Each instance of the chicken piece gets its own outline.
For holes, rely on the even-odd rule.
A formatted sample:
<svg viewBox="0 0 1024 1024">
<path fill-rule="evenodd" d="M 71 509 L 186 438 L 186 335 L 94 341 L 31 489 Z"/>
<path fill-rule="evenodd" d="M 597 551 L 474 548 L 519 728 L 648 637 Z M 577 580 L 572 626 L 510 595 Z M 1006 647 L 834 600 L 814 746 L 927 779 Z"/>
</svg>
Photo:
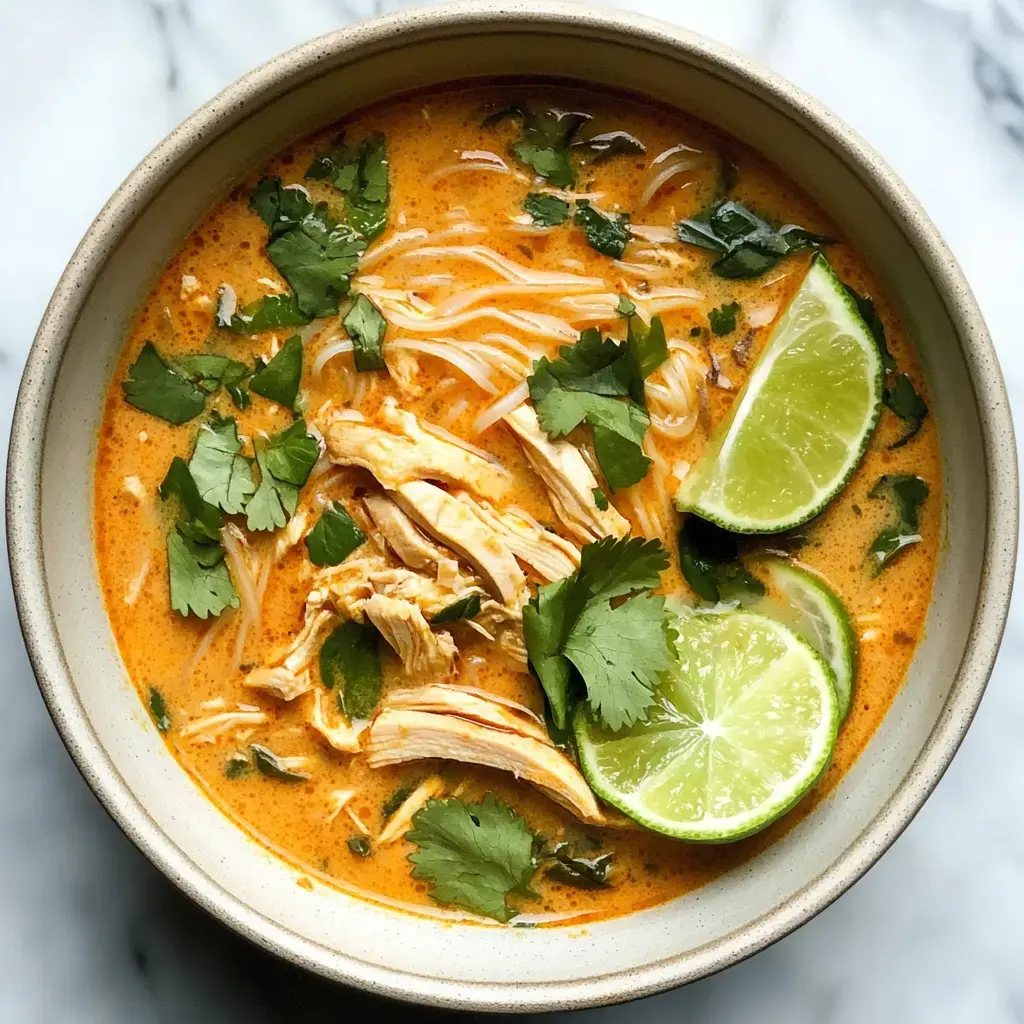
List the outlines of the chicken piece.
<svg viewBox="0 0 1024 1024">
<path fill-rule="evenodd" d="M 377 715 L 369 728 L 365 748 L 369 765 L 376 767 L 425 758 L 442 758 L 483 765 L 512 772 L 517 778 L 524 778 L 540 788 L 549 796 L 585 821 L 597 824 L 605 823 L 606 817 L 577 767 L 551 744 L 533 737 L 493 728 L 458 716 L 385 706 Z"/>
<path fill-rule="evenodd" d="M 436 480 L 490 496 L 502 496 L 508 487 L 509 477 L 506 471 L 478 455 L 433 435 L 422 429 L 415 417 L 398 409 L 393 400 L 386 400 L 383 407 L 388 422 L 401 429 L 400 434 L 345 418 L 333 411 L 326 412 L 315 424 L 323 433 L 330 459 L 340 465 L 356 465 L 368 470 L 386 489 L 393 490 L 405 483 L 416 480 Z"/>
<path fill-rule="evenodd" d="M 605 510 L 598 509 L 594 496 L 597 481 L 578 449 L 566 440 L 550 441 L 540 427 L 535 410 L 527 403 L 505 416 L 504 420 L 516 435 L 531 466 L 545 484 L 552 507 L 569 532 L 582 543 L 590 543 L 606 536 L 624 537 L 629 531 L 629 522 L 611 505 Z"/>
<path fill-rule="evenodd" d="M 414 481 L 401 485 L 395 492 L 396 500 L 412 519 L 431 534 L 466 560 L 482 578 L 489 591 L 504 604 L 519 608 L 529 596 L 525 577 L 514 556 L 499 534 L 462 502 L 437 486 L 424 481 Z"/>
<path fill-rule="evenodd" d="M 441 797 L 445 791 L 446 785 L 443 779 L 436 775 L 426 778 L 403 802 L 389 819 L 376 842 L 378 846 L 390 844 L 400 839 L 412 827 L 412 819 L 418 811 L 424 807 L 430 799 Z"/>
<path fill-rule="evenodd" d="M 394 501 L 382 494 L 365 495 L 363 501 L 368 513 L 389 547 L 404 564 L 413 569 L 434 570 L 443 556 L 439 548 L 428 539 Z"/>
<path fill-rule="evenodd" d="M 313 692 L 308 714 L 308 723 L 335 750 L 348 753 L 357 753 L 360 749 L 360 733 L 364 730 L 344 721 L 332 722 L 328 708 L 329 702 L 328 694 L 318 687 Z"/>
<path fill-rule="evenodd" d="M 250 672 L 242 682 L 245 686 L 266 691 L 286 701 L 290 701 L 309 691 L 314 685 L 308 668 L 318 650 L 320 634 L 336 619 L 333 611 L 307 602 L 304 627 L 276 665 L 260 667 Z"/>
<path fill-rule="evenodd" d="M 229 734 L 235 739 L 239 733 L 247 732 L 267 723 L 269 719 L 265 713 L 250 705 L 248 709 L 240 709 L 220 712 L 191 722 L 180 729 L 179 735 L 193 743 L 214 743 L 219 739 Z"/>
<path fill-rule="evenodd" d="M 510 510 L 498 511 L 486 501 L 476 501 L 465 492 L 457 492 L 454 496 L 496 532 L 500 534 L 512 553 L 546 582 L 553 582 L 569 576 L 578 568 L 580 561 L 580 551 L 572 543 L 542 528 Z"/>
<path fill-rule="evenodd" d="M 449 678 L 454 669 L 454 659 L 457 652 L 451 636 L 447 631 L 432 631 L 421 611 L 414 603 L 380 594 L 376 594 L 364 603 L 362 611 L 401 659 L 405 675 L 424 680 Z"/>
<path fill-rule="evenodd" d="M 391 691 L 386 703 L 389 709 L 412 710 L 455 715 L 494 728 L 533 738 L 545 743 L 550 743 L 546 728 L 540 718 L 524 706 L 477 688 L 446 684 L 434 684 L 429 686 Z"/>
<path fill-rule="evenodd" d="M 276 565 L 305 535 L 309 517 L 307 511 L 299 511 L 290 519 L 284 529 L 277 534 L 274 546 L 273 561 Z"/>
<path fill-rule="evenodd" d="M 394 568 L 370 574 L 369 581 L 377 593 L 412 602 L 418 606 L 426 619 L 430 621 L 440 612 L 458 600 L 475 595 L 484 597 L 486 593 L 478 583 L 460 576 L 460 589 L 449 589 L 438 581 L 403 568 Z"/>
</svg>

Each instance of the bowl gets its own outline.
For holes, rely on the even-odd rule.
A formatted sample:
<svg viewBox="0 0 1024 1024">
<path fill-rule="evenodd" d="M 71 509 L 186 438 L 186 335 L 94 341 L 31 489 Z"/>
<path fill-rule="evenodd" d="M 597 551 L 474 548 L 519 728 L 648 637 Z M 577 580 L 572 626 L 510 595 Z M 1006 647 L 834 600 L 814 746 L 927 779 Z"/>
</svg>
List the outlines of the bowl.
<svg viewBox="0 0 1024 1024">
<path fill-rule="evenodd" d="M 1007 396 L 985 324 L 955 260 L 914 198 L 879 157 L 844 124 L 792 85 L 711 41 L 635 15 L 536 0 L 490 3 L 477 1 L 395 14 L 323 37 L 282 55 L 236 82 L 181 125 L 135 170 L 98 215 L 59 281 L 28 358 L 15 412 L 9 457 L 7 515 L 10 560 L 21 624 L 35 673 L 54 722 L 88 783 L 127 835 L 183 892 L 231 927 L 274 953 L 328 977 L 380 994 L 417 1002 L 477 1010 L 550 1010 L 603 1004 L 655 993 L 722 969 L 784 936 L 836 899 L 866 871 L 905 828 L 948 766 L 979 704 L 1000 643 L 1011 591 L 1018 521 L 1017 465 Z M 896 302 L 920 349 L 943 447 L 945 536 L 925 635 L 898 699 L 865 752 L 831 797 L 766 853 L 696 892 L 655 908 L 581 928 L 509 929 L 447 924 L 357 899 L 326 886 L 300 887 L 298 870 L 257 844 L 214 806 L 168 752 L 125 674 L 105 615 L 92 545 L 92 466 L 105 389 L 130 319 L 162 265 L 209 206 L 237 180 L 292 139 L 386 95 L 452 79 L 499 74 L 547 74 L 613 85 L 668 102 L 717 125 L 763 152 L 813 196 L 868 259 Z"/>
</svg>

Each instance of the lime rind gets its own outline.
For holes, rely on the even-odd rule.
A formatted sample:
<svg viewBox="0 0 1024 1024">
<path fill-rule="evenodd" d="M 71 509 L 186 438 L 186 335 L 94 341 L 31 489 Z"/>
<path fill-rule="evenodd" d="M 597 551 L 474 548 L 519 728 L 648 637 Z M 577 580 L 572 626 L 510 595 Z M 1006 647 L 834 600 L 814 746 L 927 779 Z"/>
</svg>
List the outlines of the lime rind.
<svg viewBox="0 0 1024 1024">
<path fill-rule="evenodd" d="M 876 342 L 850 295 L 823 256 L 814 257 L 803 283 L 780 320 L 749 379 L 725 419 L 714 432 L 703 457 L 676 494 L 677 506 L 736 533 L 776 533 L 799 526 L 820 513 L 848 482 L 864 454 L 881 411 L 883 368 Z M 850 341 L 850 358 L 860 363 L 861 375 L 841 381 L 843 388 L 831 394 L 848 393 L 857 403 L 857 414 L 840 437 L 837 408 L 802 407 L 793 397 L 800 398 L 799 372 L 787 367 L 793 379 L 784 396 L 770 394 L 772 371 L 787 354 L 799 359 L 799 345 L 822 323 L 836 327 L 834 338 Z M 780 508 L 755 515 L 738 512 L 726 496 L 731 479 L 743 479 L 746 489 L 761 476 L 762 493 Z M 791 507 L 782 508 L 787 497 L 797 492 L 804 496 Z M 755 415 L 762 423 L 746 437 L 745 428 Z M 815 463 L 831 467 L 824 476 L 807 468 Z M 854 396 L 850 388 L 860 388 L 864 395 Z M 776 416 L 769 427 L 768 410 Z M 813 383 L 822 384 L 823 371 Z"/>
<path fill-rule="evenodd" d="M 839 725 L 839 707 L 831 668 L 810 645 L 777 619 L 748 612 L 691 613 L 680 620 L 680 645 L 720 661 L 714 680 L 705 672 L 695 689 L 682 669 L 665 677 L 647 721 L 613 734 L 597 726 L 582 705 L 573 718 L 580 765 L 590 786 L 598 796 L 646 828 L 677 839 L 703 843 L 729 843 L 761 831 L 797 804 L 819 779 L 831 761 Z M 746 665 L 741 642 L 728 651 L 722 641 L 730 629 L 742 640 L 744 628 L 768 637 L 778 654 L 766 672 L 759 669 L 756 656 Z M 793 705 L 796 696 L 803 705 L 796 710 L 810 720 L 806 730 L 797 725 Z M 737 794 L 750 793 L 743 807 L 728 809 L 741 799 Z M 733 692 L 729 703 L 721 704 L 722 693 Z M 716 715 L 708 705 L 718 702 L 721 706 Z"/>
<path fill-rule="evenodd" d="M 796 563 L 778 558 L 769 558 L 764 563 L 771 582 L 789 606 L 783 613 L 785 622 L 814 647 L 829 665 L 834 675 L 841 722 L 847 718 L 852 702 L 858 659 L 857 638 L 848 611 L 840 598 L 817 573 Z M 766 614 L 773 613 L 765 607 Z"/>
</svg>

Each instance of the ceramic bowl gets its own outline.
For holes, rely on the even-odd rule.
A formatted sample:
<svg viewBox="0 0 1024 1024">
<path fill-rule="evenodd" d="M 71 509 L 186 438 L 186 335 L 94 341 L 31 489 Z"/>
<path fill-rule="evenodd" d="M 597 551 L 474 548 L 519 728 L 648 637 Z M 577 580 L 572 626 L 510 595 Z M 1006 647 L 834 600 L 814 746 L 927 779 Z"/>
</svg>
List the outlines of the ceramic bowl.
<svg viewBox="0 0 1024 1024">
<path fill-rule="evenodd" d="M 588 1006 L 648 995 L 717 971 L 769 945 L 813 916 L 848 888 L 902 832 L 947 767 L 975 713 L 999 646 L 1010 596 L 1017 532 L 1016 456 L 1006 393 L 983 319 L 955 261 L 917 202 L 879 157 L 839 120 L 790 84 L 720 46 L 669 25 L 565 2 L 473 2 L 409 11 L 339 31 L 286 53 L 236 82 L 172 133 L 132 174 L 98 215 L 61 278 L 31 350 L 20 389 L 10 445 L 7 512 L 10 557 L 23 633 L 44 698 L 69 750 L 97 795 L 128 836 L 173 882 L 210 913 L 269 950 L 321 974 L 381 994 L 424 1003 L 487 1010 L 534 1010 Z M 653 909 L 586 927 L 523 930 L 448 924 L 359 900 L 322 885 L 301 889 L 296 869 L 252 841 L 204 796 L 164 747 L 125 674 L 104 612 L 92 544 L 92 467 L 104 391 L 129 322 L 162 265 L 201 216 L 237 180 L 292 139 L 390 94 L 452 79 L 497 74 L 557 75 L 622 87 L 690 111 L 761 150 L 813 196 L 870 261 L 897 303 L 921 353 L 944 450 L 945 536 L 926 632 L 904 686 L 878 733 L 832 797 L 768 852 L 699 891 Z"/>
</svg>

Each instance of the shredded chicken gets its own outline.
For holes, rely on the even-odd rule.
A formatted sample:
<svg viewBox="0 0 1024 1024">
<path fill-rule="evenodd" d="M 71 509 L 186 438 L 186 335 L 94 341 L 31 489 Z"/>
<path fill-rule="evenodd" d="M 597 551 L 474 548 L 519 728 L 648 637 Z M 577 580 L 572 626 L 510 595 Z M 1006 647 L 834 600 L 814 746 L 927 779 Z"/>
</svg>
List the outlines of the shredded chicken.
<svg viewBox="0 0 1024 1024">
<path fill-rule="evenodd" d="M 606 818 L 582 775 L 573 763 L 551 744 L 531 736 L 490 727 L 455 715 L 386 707 L 377 714 L 369 729 L 366 747 L 368 763 L 376 767 L 424 758 L 442 758 L 483 765 L 508 771 L 535 784 L 556 801 L 585 821 L 602 825 Z"/>
<path fill-rule="evenodd" d="M 357 753 L 360 749 L 360 734 L 363 730 L 343 720 L 333 722 L 329 710 L 329 697 L 325 690 L 318 688 L 313 691 L 308 714 L 308 723 L 335 750 L 348 753 Z"/>
<path fill-rule="evenodd" d="M 273 560 L 276 563 L 304 537 L 308 521 L 308 513 L 304 511 L 299 511 L 291 518 L 283 530 L 278 533 L 275 538 Z"/>
<path fill-rule="evenodd" d="M 438 581 L 403 568 L 394 568 L 373 573 L 368 579 L 377 593 L 415 603 L 429 620 L 456 601 L 473 595 L 484 596 L 485 592 L 477 581 L 459 577 L 460 586 L 456 589 L 450 589 Z"/>
<path fill-rule="evenodd" d="M 356 795 L 357 791 L 353 789 L 338 789 L 333 791 L 329 794 L 328 801 L 329 811 L 325 820 L 329 823 L 333 822 L 338 816 L 347 806 Z"/>
<path fill-rule="evenodd" d="M 388 546 L 403 563 L 413 569 L 433 569 L 438 565 L 442 557 L 440 550 L 419 529 L 394 501 L 381 493 L 364 496 L 363 502 L 371 518 L 383 536 Z"/>
<path fill-rule="evenodd" d="M 386 703 L 389 709 L 413 710 L 454 715 L 494 728 L 533 738 L 549 744 L 549 736 L 540 718 L 526 707 L 477 688 L 448 684 L 434 684 L 429 686 L 391 691 Z"/>
<path fill-rule="evenodd" d="M 393 431 L 385 430 L 346 418 L 330 410 L 318 417 L 314 424 L 323 432 L 330 458 L 339 465 L 356 465 L 368 470 L 385 488 L 392 490 L 410 481 L 436 480 L 490 496 L 499 496 L 505 493 L 509 480 L 507 473 L 499 466 L 457 445 L 444 440 L 423 429 L 412 414 L 400 410 L 391 398 L 384 400 L 382 408 L 386 421 Z"/>
<path fill-rule="evenodd" d="M 505 416 L 505 421 L 516 435 L 530 464 L 545 484 L 551 504 L 559 518 L 574 537 L 585 544 L 607 536 L 623 537 L 629 532 L 629 522 L 610 505 L 604 510 L 598 509 L 594 496 L 597 480 L 577 448 L 565 440 L 550 441 L 540 427 L 535 410 L 526 403 Z"/>
<path fill-rule="evenodd" d="M 414 790 L 389 819 L 377 840 L 377 845 L 388 845 L 402 838 L 412 825 L 412 819 L 419 810 L 423 808 L 430 799 L 440 797 L 445 791 L 446 785 L 443 779 L 435 775 L 427 778 Z"/>
<path fill-rule="evenodd" d="M 515 558 L 500 535 L 462 502 L 440 488 L 424 481 L 414 481 L 401 485 L 395 492 L 396 500 L 412 519 L 440 541 L 465 559 L 481 577 L 490 592 L 504 603 L 516 607 L 522 606 L 528 596 L 526 579 Z"/>
<path fill-rule="evenodd" d="M 445 631 L 432 631 L 417 604 L 375 593 L 363 606 L 363 611 L 400 658 L 406 675 L 423 680 L 448 678 L 454 670 L 454 661 L 457 651 L 450 634 Z"/>
<path fill-rule="evenodd" d="M 180 729 L 180 736 L 194 743 L 212 743 L 229 734 L 234 735 L 241 731 L 250 730 L 268 722 L 269 718 L 264 712 L 257 710 L 236 710 L 221 712 L 189 723 Z"/>
<path fill-rule="evenodd" d="M 333 611 L 307 603 L 304 627 L 281 658 L 275 664 L 258 668 L 250 672 L 243 681 L 245 686 L 266 691 L 286 701 L 290 701 L 310 690 L 313 684 L 309 667 L 319 648 L 319 636 L 334 619 Z"/>
</svg>

